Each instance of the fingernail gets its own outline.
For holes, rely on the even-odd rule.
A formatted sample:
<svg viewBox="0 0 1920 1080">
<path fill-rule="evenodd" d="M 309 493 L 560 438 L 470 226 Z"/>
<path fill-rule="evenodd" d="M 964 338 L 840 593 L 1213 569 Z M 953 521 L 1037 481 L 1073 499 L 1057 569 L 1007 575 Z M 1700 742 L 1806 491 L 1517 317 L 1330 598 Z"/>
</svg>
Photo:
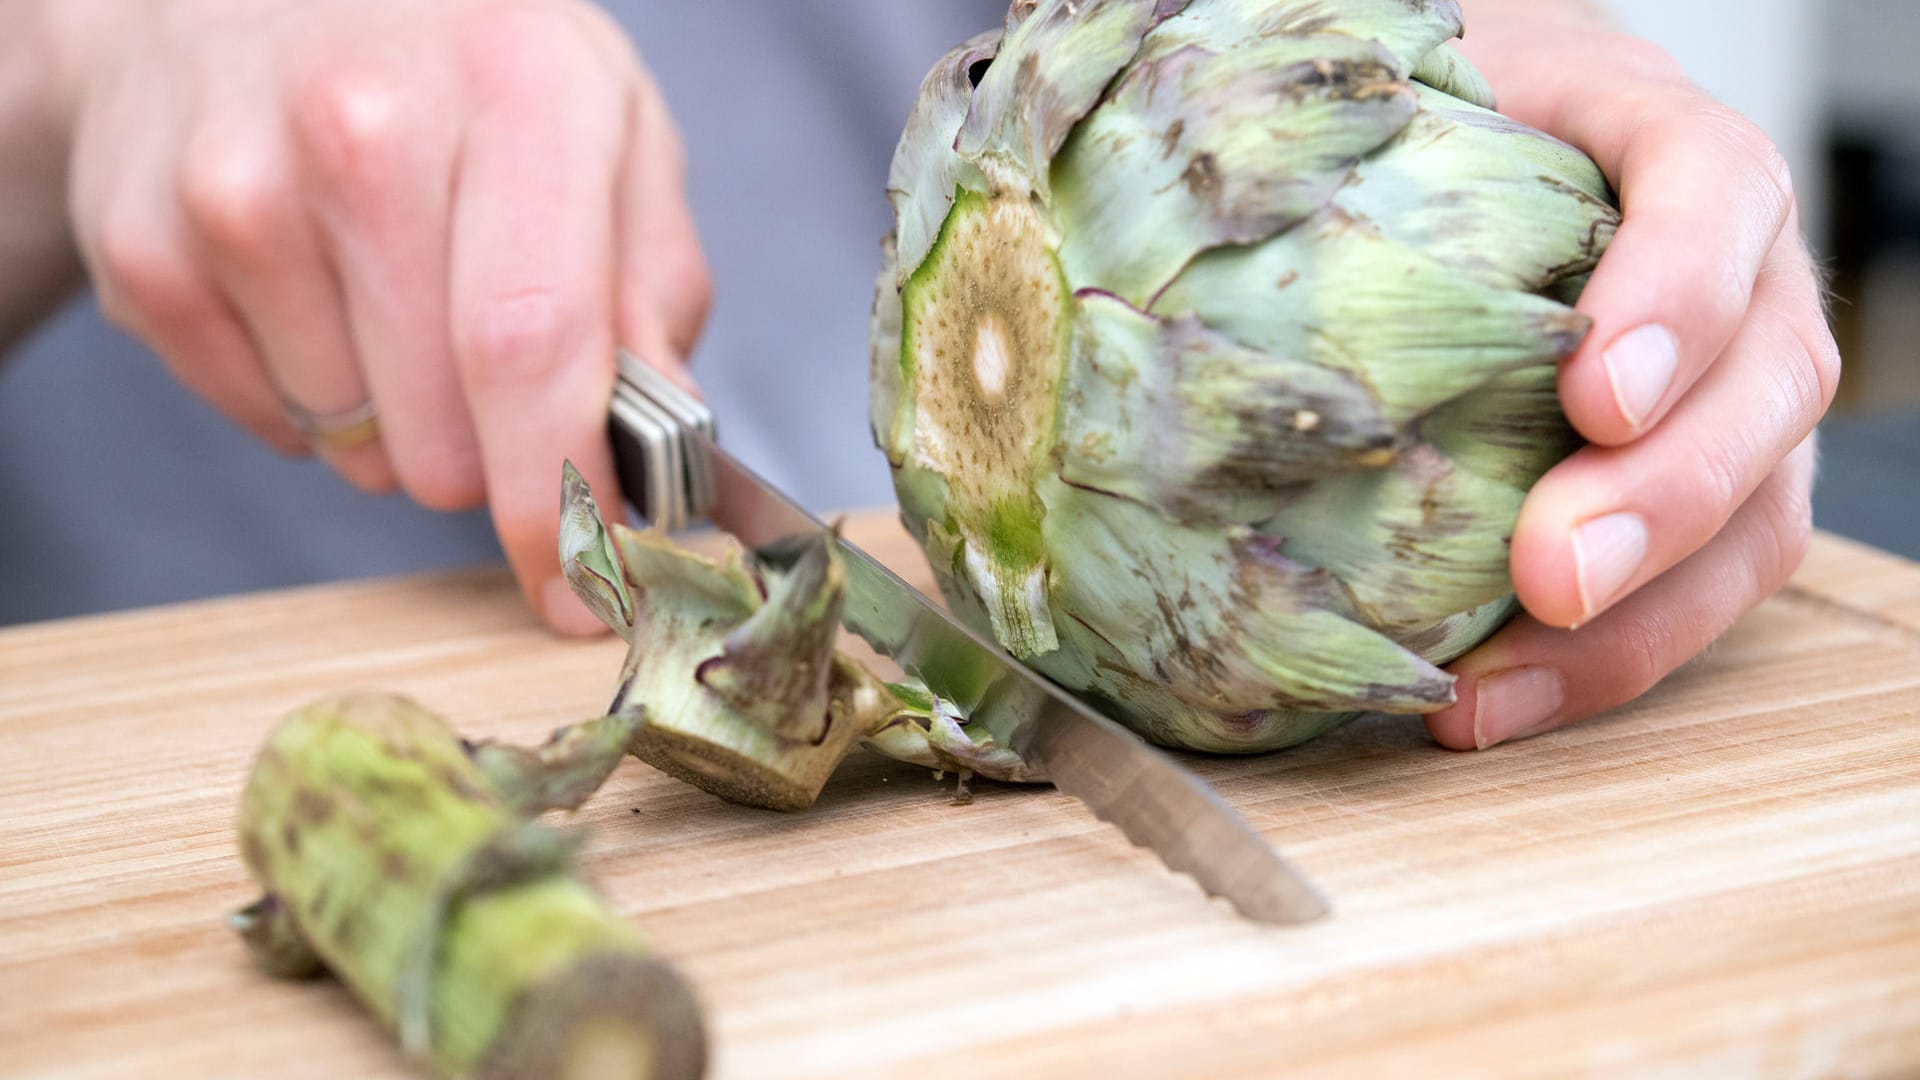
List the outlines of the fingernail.
<svg viewBox="0 0 1920 1080">
<path fill-rule="evenodd" d="M 1639 514 L 1631 512 L 1615 512 L 1588 521 L 1573 531 L 1572 546 L 1582 611 L 1581 622 L 1585 622 L 1607 606 L 1635 575 L 1646 555 L 1648 540 L 1646 524 Z"/>
<path fill-rule="evenodd" d="M 541 591 L 542 613 L 555 631 L 565 636 L 578 637 L 592 636 L 604 631 L 606 627 L 573 593 L 569 584 L 564 578 L 556 578 L 546 582 Z"/>
<path fill-rule="evenodd" d="M 1636 430 L 1649 418 L 1670 389 L 1678 363 L 1676 338 L 1664 326 L 1648 324 L 1621 335 L 1603 352 L 1603 362 L 1618 409 Z"/>
<path fill-rule="evenodd" d="M 1556 669 L 1538 666 L 1524 666 L 1482 677 L 1475 685 L 1474 736 L 1476 747 L 1483 750 L 1507 740 L 1533 733 L 1553 720 L 1565 701 L 1564 679 Z"/>
</svg>

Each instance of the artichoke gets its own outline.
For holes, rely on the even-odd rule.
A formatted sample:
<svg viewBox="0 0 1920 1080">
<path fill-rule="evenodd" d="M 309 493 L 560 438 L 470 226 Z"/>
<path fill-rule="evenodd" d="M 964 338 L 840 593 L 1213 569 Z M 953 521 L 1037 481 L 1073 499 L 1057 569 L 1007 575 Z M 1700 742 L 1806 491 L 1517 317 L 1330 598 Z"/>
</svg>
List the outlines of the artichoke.
<svg viewBox="0 0 1920 1080">
<path fill-rule="evenodd" d="M 572 862 L 584 836 L 535 822 L 547 809 L 577 809 L 620 762 L 645 717 L 636 709 L 561 729 L 540 748 L 464 741 L 439 717 L 408 698 L 383 693 L 358 693 L 311 703 L 286 717 L 262 746 L 243 794 L 239 826 L 244 859 L 266 894 L 230 919 L 260 966 L 283 978 L 333 972 L 410 1053 L 445 1075 L 512 1078 L 596 1076 L 695 1077 L 705 1070 L 706 1036 L 697 1000 L 683 979 L 576 874 Z"/>
<path fill-rule="evenodd" d="M 1029 663 L 1165 744 L 1217 751 L 1259 751 L 1296 744 L 1362 712 L 1431 713 L 1453 700 L 1445 663 L 1484 639 L 1516 610 L 1507 568 L 1511 528 L 1528 487 L 1577 444 L 1556 403 L 1555 366 L 1583 340 L 1588 324 L 1571 305 L 1619 220 L 1603 175 L 1581 152 L 1496 113 L 1486 81 L 1447 43 L 1463 31 L 1455 0 L 1017 0 L 1002 30 L 971 39 L 938 61 L 910 114 L 888 178 L 895 218 L 874 300 L 871 419 L 908 527 L 925 550 L 951 606 Z"/>
</svg>

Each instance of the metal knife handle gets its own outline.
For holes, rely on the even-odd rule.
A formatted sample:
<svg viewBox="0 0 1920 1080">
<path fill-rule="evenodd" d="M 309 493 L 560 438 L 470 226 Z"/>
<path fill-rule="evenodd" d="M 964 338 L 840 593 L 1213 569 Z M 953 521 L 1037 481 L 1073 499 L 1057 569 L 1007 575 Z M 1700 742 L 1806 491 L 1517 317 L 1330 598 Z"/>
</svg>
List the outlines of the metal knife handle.
<svg viewBox="0 0 1920 1080">
<path fill-rule="evenodd" d="M 617 378 L 611 405 L 611 436 L 616 465 L 639 513 L 653 526 L 669 532 L 681 530 L 709 516 L 716 497 L 712 463 L 688 432 L 697 432 L 711 442 L 717 433 L 713 417 L 706 405 L 624 347 L 617 352 Z"/>
</svg>

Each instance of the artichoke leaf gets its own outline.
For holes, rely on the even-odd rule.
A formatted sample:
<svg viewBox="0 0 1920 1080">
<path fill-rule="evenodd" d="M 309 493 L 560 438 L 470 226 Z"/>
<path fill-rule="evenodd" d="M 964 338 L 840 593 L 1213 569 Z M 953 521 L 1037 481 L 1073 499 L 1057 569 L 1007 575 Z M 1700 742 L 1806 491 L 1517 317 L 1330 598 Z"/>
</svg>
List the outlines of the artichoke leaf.
<svg viewBox="0 0 1920 1080">
<path fill-rule="evenodd" d="M 1511 529 L 1525 495 L 1524 491 L 1458 468 L 1431 445 L 1416 443 L 1386 469 L 1331 478 L 1311 487 L 1260 527 L 1275 538 L 1288 557 L 1331 572 L 1366 621 L 1390 634 L 1417 629 L 1511 593 L 1508 553 Z"/>
<path fill-rule="evenodd" d="M 605 527 L 587 482 L 569 460 L 563 464 L 562 514 L 559 532 L 559 554 L 564 573 L 577 597 L 604 623 L 630 644 L 633 638 L 634 598 L 617 550 Z"/>
<path fill-rule="evenodd" d="M 1043 0 L 1012 27 L 980 82 L 954 144 L 959 160 L 981 169 L 993 193 L 1046 193 L 1051 161 L 1075 126 L 1098 102 L 1110 80 L 1135 57 L 1145 33 L 1167 16 L 1165 0 Z"/>
<path fill-rule="evenodd" d="M 1095 288 L 1115 293 L 1142 307 L 1198 253 L 1221 245 L 1252 243 L 1282 232 L 1320 208 L 1335 193 L 1359 158 L 1384 144 L 1414 117 L 1417 107 L 1413 89 L 1395 78 L 1390 58 L 1374 43 L 1327 34 L 1251 42 L 1232 52 L 1213 53 L 1198 47 L 1152 51 L 1131 69 L 1065 145 L 1054 167 L 1055 207 L 1062 235 L 1060 258 L 1069 281 L 1078 289 Z"/>
<path fill-rule="evenodd" d="M 1621 221 L 1601 172 L 1584 154 L 1550 136 L 1434 90 L 1421 87 L 1419 115 L 1392 142 L 1357 166 L 1350 182 L 1334 197 L 1334 206 L 1369 224 L 1387 239 L 1495 287 L 1538 293 L 1561 279 L 1590 272 Z"/>
<path fill-rule="evenodd" d="M 1325 210 L 1290 231 L 1254 247 L 1218 249 L 1196 259 L 1152 306 L 1156 315 L 1190 315 L 1253 349 L 1277 355 L 1307 357 L 1320 364 L 1350 370 L 1370 386 L 1396 426 L 1455 398 L 1470 393 L 1497 374 L 1529 366 L 1556 364 L 1583 340 L 1590 321 L 1557 301 L 1481 282 L 1414 248 L 1393 242 L 1370 224 L 1335 208 Z"/>
<path fill-rule="evenodd" d="M 1421 84 L 1484 109 L 1496 109 L 1494 92 L 1483 74 L 1451 44 L 1443 43 L 1437 46 L 1422 59 L 1412 73 L 1412 78 Z"/>
<path fill-rule="evenodd" d="M 904 462 L 906 451 L 904 440 L 911 435 L 910 416 L 902 412 L 901 407 L 905 387 L 902 366 L 903 306 L 896 278 L 897 251 L 893 237 L 889 236 L 882 244 L 882 266 L 876 280 L 870 313 L 869 425 L 876 444 L 886 455 L 890 465 L 897 467 Z"/>
<path fill-rule="evenodd" d="M 1250 41 L 1309 35 L 1338 35 L 1380 44 L 1392 59 L 1395 78 L 1408 78 L 1432 51 L 1463 32 L 1463 15 L 1458 0 L 1206 0 L 1194 3 L 1155 32 L 1156 42 L 1172 49 L 1195 43 L 1223 53 Z"/>
<path fill-rule="evenodd" d="M 1541 365 L 1517 369 L 1494 377 L 1473 393 L 1455 398 L 1424 418 L 1419 425 L 1421 437 L 1447 457 L 1455 467 L 1523 491 L 1529 488 L 1551 468 L 1582 444 L 1564 417 L 1559 404 L 1556 368 Z"/>
<path fill-rule="evenodd" d="M 1237 750 L 1288 745 L 1323 728 L 1304 712 L 1381 710 L 1429 713 L 1452 702 L 1452 679 L 1386 636 L 1354 620 L 1338 585 L 1326 572 L 1285 558 L 1271 539 L 1246 530 L 1178 525 L 1128 500 L 1062 485 L 1053 490 L 1048 528 L 1072 530 L 1073 544 L 1059 547 L 1051 588 L 1056 603 L 1093 643 L 1088 658 L 1040 658 L 1035 665 L 1072 688 L 1118 704 L 1157 740 L 1199 749 Z"/>
<path fill-rule="evenodd" d="M 825 737 L 829 667 L 845 601 L 844 570 L 832 551 L 838 531 L 811 539 L 795 564 L 772 580 L 765 604 L 726 634 L 720 654 L 699 664 L 695 678 L 739 713 L 784 738 L 818 740 Z"/>
<path fill-rule="evenodd" d="M 897 291 L 929 252 L 951 205 L 954 191 L 964 180 L 978 188 L 978 174 L 952 153 L 955 132 L 966 117 L 973 93 L 972 74 L 976 65 L 994 60 L 1003 37 L 1000 30 L 992 30 L 973 37 L 940 58 L 923 81 L 918 98 L 906 122 L 889 171 L 887 193 L 897 218 L 897 256 L 890 250 L 888 254 L 897 268 L 881 277 Z"/>
<path fill-rule="evenodd" d="M 1115 299 L 1095 296 L 1082 299 L 1075 339 L 1078 351 L 1067 393 L 1076 406 L 1064 415 L 1060 451 L 1062 475 L 1068 482 L 1113 493 L 1165 510 L 1176 520 L 1227 524 L 1266 518 L 1293 497 L 1298 486 L 1328 473 L 1381 466 L 1392 460 L 1396 433 L 1367 386 L 1353 374 L 1293 357 L 1255 352 L 1190 318 L 1158 319 Z"/>
<path fill-rule="evenodd" d="M 610 715 L 558 728 L 542 746 L 532 748 L 494 741 L 462 742 L 463 747 L 500 799 L 516 813 L 528 818 L 553 809 L 576 810 L 600 787 L 628 752 L 645 719 L 644 710 L 632 705 Z"/>
</svg>

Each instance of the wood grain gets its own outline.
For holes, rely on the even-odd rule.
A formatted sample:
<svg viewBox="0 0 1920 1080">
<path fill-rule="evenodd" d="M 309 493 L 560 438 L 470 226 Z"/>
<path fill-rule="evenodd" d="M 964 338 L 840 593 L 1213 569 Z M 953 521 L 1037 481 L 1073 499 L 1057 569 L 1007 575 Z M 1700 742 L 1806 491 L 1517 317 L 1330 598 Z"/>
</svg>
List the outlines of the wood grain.
<svg viewBox="0 0 1920 1080">
<path fill-rule="evenodd" d="M 1920 1058 L 1920 567 L 1824 536 L 1794 585 L 1641 703 L 1582 727 L 1471 756 L 1437 750 L 1411 719 L 1367 720 L 1296 751 L 1254 759 L 1187 759 L 1333 896 L 1337 916 L 1307 929 L 1249 927 L 1053 791 L 987 786 L 965 807 L 922 771 L 857 754 L 808 814 L 784 816 L 726 806 L 630 761 L 578 817 L 596 830 L 587 869 L 702 991 L 723 1077 L 1412 1075 L 1914 1075 Z M 621 659 L 619 643 L 553 641 L 525 615 L 506 577 L 487 572 L 316 588 L 0 630 L 0 1073 L 11 1076 L 406 1076 L 406 1063 L 332 983 L 280 984 L 252 972 L 220 918 L 251 895 L 231 834 L 251 753 L 278 716 L 311 698 L 365 685 L 409 692 L 478 735 L 534 740 L 554 725 L 596 713 Z M 857 536 L 901 566 L 920 565 L 895 528 L 877 516 L 855 521 Z"/>
</svg>

